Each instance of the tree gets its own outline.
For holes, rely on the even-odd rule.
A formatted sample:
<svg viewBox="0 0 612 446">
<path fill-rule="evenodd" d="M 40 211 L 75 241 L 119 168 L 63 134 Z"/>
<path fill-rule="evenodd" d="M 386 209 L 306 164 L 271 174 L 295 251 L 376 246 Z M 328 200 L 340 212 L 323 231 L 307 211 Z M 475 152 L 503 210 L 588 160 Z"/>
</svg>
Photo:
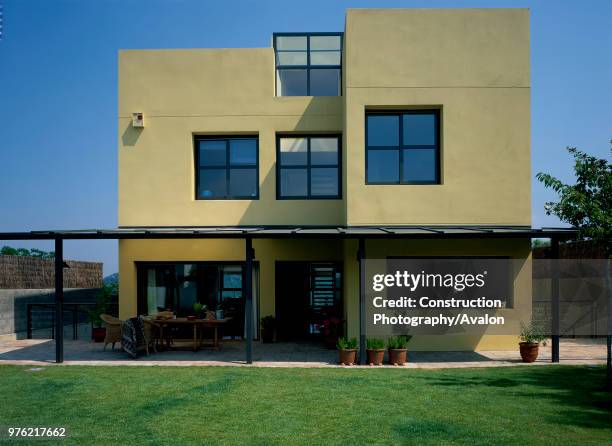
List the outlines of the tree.
<svg viewBox="0 0 612 446">
<path fill-rule="evenodd" d="M 607 307 L 607 386 L 612 391 L 612 292 L 610 288 L 610 267 L 612 231 L 612 164 L 606 160 L 596 158 L 574 148 L 566 148 L 574 158 L 574 169 L 577 180 L 575 185 L 567 185 L 552 175 L 539 172 L 536 177 L 546 188 L 551 188 L 559 194 L 559 202 L 546 202 L 545 208 L 547 215 L 555 214 L 561 221 L 566 222 L 577 228 L 579 239 L 589 239 L 604 245 L 607 261 L 605 280 L 608 296 Z"/>
<path fill-rule="evenodd" d="M 604 244 L 607 254 L 610 255 L 610 242 L 612 238 L 612 164 L 606 160 L 596 158 L 569 146 L 567 150 L 574 156 L 574 168 L 577 179 L 576 184 L 572 185 L 566 184 L 552 175 L 540 172 L 535 176 L 546 188 L 550 188 L 559 194 L 559 202 L 546 202 L 545 207 L 547 215 L 555 214 L 561 221 L 566 222 L 579 230 L 578 237 L 582 239 L 589 239 Z"/>
</svg>

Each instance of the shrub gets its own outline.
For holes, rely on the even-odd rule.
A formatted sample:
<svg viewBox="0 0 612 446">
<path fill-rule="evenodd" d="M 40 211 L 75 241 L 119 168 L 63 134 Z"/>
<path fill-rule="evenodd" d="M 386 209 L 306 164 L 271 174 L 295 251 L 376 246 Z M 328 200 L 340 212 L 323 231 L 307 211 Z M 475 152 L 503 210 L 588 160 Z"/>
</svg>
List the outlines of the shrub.
<svg viewBox="0 0 612 446">
<path fill-rule="evenodd" d="M 521 322 L 521 332 L 520 337 L 523 342 L 530 343 L 539 343 L 546 339 L 546 337 L 543 333 L 541 328 L 539 324 L 531 322 L 529 323 Z"/>
<path fill-rule="evenodd" d="M 368 338 L 366 342 L 366 348 L 369 349 L 374 350 L 383 349 L 385 344 L 383 339 L 376 338 Z"/>
<path fill-rule="evenodd" d="M 356 349 L 357 345 L 357 339 L 355 338 L 340 337 L 338 340 L 337 344 L 337 348 L 340 350 Z"/>
<path fill-rule="evenodd" d="M 406 349 L 408 343 L 412 337 L 410 334 L 406 336 L 389 337 L 387 341 L 387 345 L 389 349 Z"/>
</svg>

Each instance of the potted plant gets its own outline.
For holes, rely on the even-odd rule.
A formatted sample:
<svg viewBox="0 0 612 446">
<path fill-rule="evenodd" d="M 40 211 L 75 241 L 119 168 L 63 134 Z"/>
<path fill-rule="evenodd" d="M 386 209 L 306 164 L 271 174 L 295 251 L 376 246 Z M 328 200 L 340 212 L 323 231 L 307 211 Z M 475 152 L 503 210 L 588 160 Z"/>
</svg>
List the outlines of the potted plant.
<svg viewBox="0 0 612 446">
<path fill-rule="evenodd" d="M 272 343 L 274 340 L 275 331 L 276 327 L 276 320 L 274 316 L 269 315 L 261 318 L 261 337 L 263 343 Z"/>
<path fill-rule="evenodd" d="M 520 352 L 523 362 L 528 363 L 534 362 L 537 358 L 539 353 L 539 343 L 545 339 L 544 335 L 537 324 L 521 322 L 521 332 L 520 337 L 521 341 L 519 344 Z"/>
<path fill-rule="evenodd" d="M 355 338 L 340 337 L 337 342 L 337 346 L 339 357 L 339 363 L 343 365 L 352 365 L 356 362 L 356 357 L 357 339 Z"/>
<path fill-rule="evenodd" d="M 389 349 L 389 363 L 395 365 L 404 365 L 405 362 L 407 362 L 407 344 L 413 336 L 408 335 L 408 336 L 389 337 L 387 341 L 388 351 Z"/>
<path fill-rule="evenodd" d="M 366 346 L 367 358 L 369 365 L 382 365 L 383 362 L 385 349 L 384 348 L 385 345 L 384 340 L 376 338 L 368 338 L 366 341 Z"/>
<path fill-rule="evenodd" d="M 108 305 L 113 295 L 115 295 L 117 291 L 117 283 L 112 283 L 110 284 L 104 284 L 102 288 L 96 293 L 96 302 L 94 307 L 86 310 L 88 314 L 89 319 L 92 324 L 92 337 L 95 342 L 103 342 L 106 336 L 106 329 L 103 325 L 103 322 L 99 315 L 107 313 Z"/>
<path fill-rule="evenodd" d="M 202 318 L 207 307 L 207 306 L 199 302 L 195 302 L 192 307 L 194 311 L 196 317 Z"/>
</svg>

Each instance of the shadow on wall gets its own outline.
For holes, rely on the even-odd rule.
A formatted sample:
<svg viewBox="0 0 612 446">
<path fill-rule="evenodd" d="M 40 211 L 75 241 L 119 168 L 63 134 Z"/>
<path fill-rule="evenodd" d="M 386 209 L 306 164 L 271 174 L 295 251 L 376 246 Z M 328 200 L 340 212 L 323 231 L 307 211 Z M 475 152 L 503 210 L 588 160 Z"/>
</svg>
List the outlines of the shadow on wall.
<svg viewBox="0 0 612 446">
<path fill-rule="evenodd" d="M 132 127 L 132 123 L 130 119 L 122 135 L 122 145 L 131 147 L 135 146 L 142 133 L 143 128 L 136 128 Z"/>
<path fill-rule="evenodd" d="M 276 189 L 277 185 L 276 134 L 270 147 L 260 147 L 260 155 L 263 150 L 274 153 L 274 161 L 270 166 L 267 172 L 263 172 L 260 164 L 260 181 L 259 200 L 252 200 L 237 224 L 246 226 L 264 223 L 278 225 L 300 225 L 307 221 L 313 222 L 313 212 L 317 213 L 317 220 L 323 225 L 345 225 L 344 203 L 343 199 L 333 200 L 277 200 Z M 341 116 L 330 112 L 339 109 L 337 105 L 338 97 L 312 97 L 295 125 L 285 128 L 276 128 L 276 133 L 315 134 L 343 134 L 343 124 Z M 340 117 L 337 128 L 329 125 L 336 117 Z M 274 221 L 270 220 L 271 214 L 270 209 L 274 209 Z M 344 197 L 345 184 L 341 184 L 342 189 Z M 342 166 L 338 174 L 342 176 Z"/>
</svg>

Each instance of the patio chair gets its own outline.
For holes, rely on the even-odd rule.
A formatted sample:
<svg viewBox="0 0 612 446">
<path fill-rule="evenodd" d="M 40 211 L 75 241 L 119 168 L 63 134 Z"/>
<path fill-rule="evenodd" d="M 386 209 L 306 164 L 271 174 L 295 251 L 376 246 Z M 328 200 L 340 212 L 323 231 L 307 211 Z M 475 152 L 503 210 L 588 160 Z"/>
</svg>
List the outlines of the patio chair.
<svg viewBox="0 0 612 446">
<path fill-rule="evenodd" d="M 121 331 L 121 327 L 122 321 L 116 317 L 106 314 L 101 314 L 100 317 L 105 324 L 106 329 L 106 333 L 104 341 L 104 351 L 109 343 L 112 344 L 112 348 L 114 351 L 115 343 L 117 342 L 121 342 L 122 335 Z"/>
</svg>

